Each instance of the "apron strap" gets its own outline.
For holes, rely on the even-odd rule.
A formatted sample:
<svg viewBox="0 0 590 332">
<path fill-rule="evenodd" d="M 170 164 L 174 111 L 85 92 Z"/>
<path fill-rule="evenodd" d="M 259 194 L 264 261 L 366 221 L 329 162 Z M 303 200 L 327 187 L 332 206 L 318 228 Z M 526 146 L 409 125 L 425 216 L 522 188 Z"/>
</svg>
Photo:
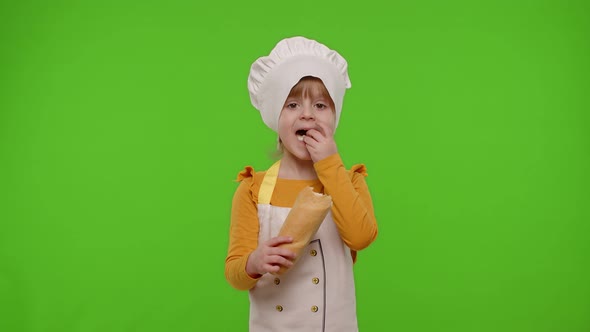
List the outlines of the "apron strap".
<svg viewBox="0 0 590 332">
<path fill-rule="evenodd" d="M 278 176 L 280 165 L 280 160 L 276 161 L 267 171 L 264 177 L 259 190 L 258 201 L 259 204 L 270 204 L 271 199 L 272 195 Z"/>
</svg>

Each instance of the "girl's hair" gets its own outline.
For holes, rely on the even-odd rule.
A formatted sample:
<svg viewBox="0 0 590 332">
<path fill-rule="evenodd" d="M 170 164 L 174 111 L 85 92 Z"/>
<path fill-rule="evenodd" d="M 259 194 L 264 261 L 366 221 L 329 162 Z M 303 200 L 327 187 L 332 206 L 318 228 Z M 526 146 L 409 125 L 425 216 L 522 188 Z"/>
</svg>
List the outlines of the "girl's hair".
<svg viewBox="0 0 590 332">
<path fill-rule="evenodd" d="M 297 84 L 293 86 L 287 98 L 287 99 L 294 96 L 301 96 L 304 98 L 310 98 L 314 99 L 318 97 L 321 97 L 328 101 L 329 105 L 334 113 L 335 106 L 333 101 L 322 81 L 319 78 L 311 76 L 306 76 L 301 78 Z M 271 159 L 276 160 L 280 159 L 284 151 L 283 146 L 279 136 L 276 141 L 278 141 L 276 150 L 271 153 Z"/>
<path fill-rule="evenodd" d="M 335 107 L 334 103 L 322 81 L 318 78 L 311 76 L 305 76 L 292 88 L 287 98 L 295 96 L 301 96 L 304 98 L 313 98 L 321 97 L 327 100 L 331 109 L 334 111 Z"/>
</svg>

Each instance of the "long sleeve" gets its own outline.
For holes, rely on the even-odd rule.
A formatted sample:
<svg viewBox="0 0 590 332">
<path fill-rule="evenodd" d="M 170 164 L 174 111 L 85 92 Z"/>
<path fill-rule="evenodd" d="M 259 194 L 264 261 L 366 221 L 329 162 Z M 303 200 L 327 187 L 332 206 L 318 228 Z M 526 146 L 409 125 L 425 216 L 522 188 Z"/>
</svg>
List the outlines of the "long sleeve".
<svg viewBox="0 0 590 332">
<path fill-rule="evenodd" d="M 332 211 L 334 218 L 342 239 L 348 247 L 354 251 L 362 250 L 368 246 L 375 240 L 378 231 L 371 198 L 368 187 L 364 178 L 366 175 L 364 166 L 353 167 L 350 171 L 346 170 L 338 152 L 314 164 L 318 177 L 324 186 L 326 194 L 331 195 L 333 202 Z"/>
<path fill-rule="evenodd" d="M 247 290 L 253 287 L 256 283 L 258 279 L 250 277 L 246 272 L 246 264 L 249 256 L 256 248 L 258 244 L 258 224 L 257 207 L 252 194 L 251 186 L 253 181 L 253 177 L 247 177 L 242 179 L 234 195 L 232 202 L 231 220 L 229 234 L 229 242 L 228 253 L 225 264 L 225 275 L 228 282 L 235 288 L 239 290 Z"/>
</svg>

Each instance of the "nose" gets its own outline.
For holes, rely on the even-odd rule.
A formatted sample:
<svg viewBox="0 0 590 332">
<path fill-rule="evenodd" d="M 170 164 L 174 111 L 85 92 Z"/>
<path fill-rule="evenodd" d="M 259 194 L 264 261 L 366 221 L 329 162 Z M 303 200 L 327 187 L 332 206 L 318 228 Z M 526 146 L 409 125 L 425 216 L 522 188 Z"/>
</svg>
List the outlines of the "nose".
<svg viewBox="0 0 590 332">
<path fill-rule="evenodd" d="M 312 106 L 310 105 L 304 105 L 302 108 L 302 110 L 300 118 L 303 119 L 308 120 L 315 119 L 314 111 Z"/>
</svg>

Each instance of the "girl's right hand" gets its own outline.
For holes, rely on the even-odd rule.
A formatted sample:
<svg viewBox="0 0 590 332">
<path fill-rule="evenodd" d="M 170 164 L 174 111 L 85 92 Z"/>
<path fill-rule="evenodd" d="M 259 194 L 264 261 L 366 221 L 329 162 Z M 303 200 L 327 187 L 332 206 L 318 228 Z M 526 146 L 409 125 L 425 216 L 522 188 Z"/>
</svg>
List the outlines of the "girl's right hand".
<svg viewBox="0 0 590 332">
<path fill-rule="evenodd" d="M 281 236 L 279 237 L 274 237 L 258 246 L 250 255 L 247 261 L 246 267 L 246 271 L 252 278 L 257 278 L 268 272 L 272 273 L 279 272 L 281 265 L 288 269 L 293 265 L 293 261 L 295 258 L 295 254 L 290 250 L 278 247 L 279 245 L 293 242 L 292 241 L 292 237 Z"/>
</svg>

